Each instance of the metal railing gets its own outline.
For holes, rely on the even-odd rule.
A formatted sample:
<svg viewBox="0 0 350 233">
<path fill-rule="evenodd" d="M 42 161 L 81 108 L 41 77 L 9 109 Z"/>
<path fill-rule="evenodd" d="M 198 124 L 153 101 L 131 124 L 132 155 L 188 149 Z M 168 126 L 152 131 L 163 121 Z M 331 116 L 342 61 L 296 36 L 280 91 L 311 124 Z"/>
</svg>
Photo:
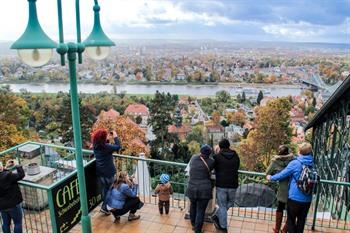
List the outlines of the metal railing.
<svg viewBox="0 0 350 233">
<path fill-rule="evenodd" d="M 64 182 L 77 172 L 74 171 L 74 148 L 65 147 L 33 142 L 27 142 L 0 153 L 0 159 L 5 156 L 18 159 L 23 164 L 30 162 L 22 158 L 19 148 L 26 144 L 39 145 L 41 151 L 39 161 L 40 165 L 51 167 L 56 169 L 56 174 L 52 176 L 52 181 L 41 184 L 24 181 L 19 182 L 23 197 L 24 222 L 25 232 L 55 232 L 52 227 L 55 220 L 54 207 L 51 193 L 53 189 Z M 127 171 L 130 175 L 134 175 L 139 184 L 139 196 L 145 203 L 157 205 L 158 199 L 154 192 L 154 188 L 158 184 L 160 174 L 165 173 L 170 174 L 174 193 L 171 199 L 171 204 L 172 208 L 187 209 L 189 204 L 185 194 L 187 183 L 186 169 L 187 164 L 168 161 L 164 161 L 132 156 L 115 154 L 115 161 L 118 171 L 122 170 Z M 350 191 L 350 183 L 325 180 L 321 180 L 317 194 L 314 198 L 308 215 L 307 224 L 316 227 L 323 227 L 350 230 L 350 216 L 347 206 L 347 200 L 337 200 L 334 190 L 346 192 Z M 276 198 L 265 200 L 258 199 L 256 205 L 243 201 L 238 196 L 235 206 L 229 211 L 230 215 L 242 218 L 250 218 L 271 221 L 275 219 Z M 238 194 L 246 192 L 250 190 L 264 191 L 269 195 L 276 192 L 278 183 L 268 183 L 265 178 L 265 174 L 261 173 L 246 171 L 239 171 L 239 177 L 240 185 L 237 191 Z M 84 155 L 86 162 L 91 161 L 92 150 L 83 150 Z M 49 147 L 55 154 L 57 151 L 58 155 L 48 156 L 48 149 L 45 153 L 45 147 Z M 250 191 L 249 198 L 255 195 L 254 191 Z M 334 209 L 340 210 L 334 215 Z M 326 193 L 333 193 L 327 197 Z"/>
</svg>

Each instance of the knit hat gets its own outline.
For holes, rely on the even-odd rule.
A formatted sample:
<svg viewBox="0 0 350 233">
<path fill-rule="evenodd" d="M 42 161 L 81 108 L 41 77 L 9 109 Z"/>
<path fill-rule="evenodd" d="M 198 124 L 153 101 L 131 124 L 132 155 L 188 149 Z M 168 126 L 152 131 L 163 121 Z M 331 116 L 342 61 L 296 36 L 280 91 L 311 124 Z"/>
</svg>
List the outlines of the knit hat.
<svg viewBox="0 0 350 233">
<path fill-rule="evenodd" d="M 212 150 L 212 149 L 209 145 L 205 144 L 203 145 L 202 145 L 200 150 L 201 154 L 209 156 L 211 154 Z"/>
<path fill-rule="evenodd" d="M 160 178 L 160 182 L 163 184 L 165 184 L 169 182 L 170 178 L 171 177 L 167 174 L 161 174 Z"/>
</svg>

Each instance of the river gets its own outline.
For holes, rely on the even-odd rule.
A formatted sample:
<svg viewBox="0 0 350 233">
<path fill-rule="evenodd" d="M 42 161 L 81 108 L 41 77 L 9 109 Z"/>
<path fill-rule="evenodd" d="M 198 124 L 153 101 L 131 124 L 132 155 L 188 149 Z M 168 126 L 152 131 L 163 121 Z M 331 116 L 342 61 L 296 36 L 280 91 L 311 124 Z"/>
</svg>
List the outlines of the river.
<svg viewBox="0 0 350 233">
<path fill-rule="evenodd" d="M 124 92 L 128 94 L 154 94 L 157 90 L 161 92 L 168 92 L 172 94 L 198 96 L 213 96 L 217 91 L 225 90 L 234 95 L 236 95 L 244 90 L 247 95 L 252 94 L 257 95 L 258 90 L 264 90 L 264 95 L 267 96 L 280 97 L 292 95 L 299 95 L 302 90 L 301 86 L 287 85 L 254 85 L 254 88 L 247 84 L 243 85 L 235 84 L 203 85 L 178 85 L 168 84 L 164 85 L 156 84 L 149 85 L 139 84 L 116 84 L 117 93 Z M 20 92 L 21 89 L 25 89 L 30 92 L 35 93 L 40 93 L 44 92 L 48 93 L 67 92 L 69 91 L 69 84 L 57 83 L 42 83 L 40 84 L 26 83 L 8 84 L 13 92 Z M 113 93 L 113 85 L 91 84 L 78 84 L 78 91 L 82 93 L 93 93 L 106 92 Z"/>
</svg>

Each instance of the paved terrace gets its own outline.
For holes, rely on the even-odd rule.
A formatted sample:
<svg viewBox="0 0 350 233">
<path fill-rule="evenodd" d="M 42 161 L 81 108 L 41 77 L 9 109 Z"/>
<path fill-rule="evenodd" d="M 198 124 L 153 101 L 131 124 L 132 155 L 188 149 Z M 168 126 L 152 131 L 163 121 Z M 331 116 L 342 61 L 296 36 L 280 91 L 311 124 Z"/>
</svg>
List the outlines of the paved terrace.
<svg viewBox="0 0 350 233">
<path fill-rule="evenodd" d="M 114 223 L 114 216 L 106 216 L 100 213 L 98 207 L 91 213 L 92 219 L 93 233 L 188 233 L 193 232 L 189 220 L 185 220 L 184 217 L 186 211 L 175 208 L 171 208 L 169 215 L 159 215 L 157 206 L 153 204 L 147 204 L 137 213 L 141 215 L 141 220 L 129 222 L 127 219 L 127 215 L 123 216 L 120 220 Z M 232 217 L 231 215 L 229 222 L 229 232 L 236 233 L 262 233 L 273 232 L 272 229 L 274 225 L 272 221 L 238 217 Z M 349 230 L 339 230 L 327 228 L 318 228 L 314 231 L 311 230 L 311 226 L 306 226 L 304 233 L 318 232 L 337 233 L 349 233 Z M 204 233 L 221 232 L 215 230 L 214 224 L 205 223 L 203 228 Z M 81 232 L 81 226 L 77 225 L 71 232 L 76 233 Z"/>
</svg>

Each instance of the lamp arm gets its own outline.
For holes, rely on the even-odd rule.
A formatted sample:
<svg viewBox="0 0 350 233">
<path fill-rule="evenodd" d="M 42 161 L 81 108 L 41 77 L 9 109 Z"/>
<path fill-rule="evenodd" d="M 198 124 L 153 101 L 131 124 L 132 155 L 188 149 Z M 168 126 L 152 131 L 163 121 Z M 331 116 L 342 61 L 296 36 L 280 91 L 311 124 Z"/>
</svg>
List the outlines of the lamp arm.
<svg viewBox="0 0 350 233">
<path fill-rule="evenodd" d="M 59 41 L 58 48 L 56 49 L 59 54 L 60 54 L 61 64 L 63 67 L 65 64 L 65 54 L 67 53 L 68 49 L 66 45 L 64 43 L 63 25 L 62 12 L 62 4 L 61 0 L 57 0 L 58 21 L 59 37 Z"/>
<path fill-rule="evenodd" d="M 77 38 L 78 51 L 77 49 L 78 56 L 78 60 L 79 64 L 82 64 L 82 53 L 84 50 L 84 46 L 81 42 L 81 34 L 80 17 L 80 0 L 76 0 L 76 22 Z"/>
</svg>

